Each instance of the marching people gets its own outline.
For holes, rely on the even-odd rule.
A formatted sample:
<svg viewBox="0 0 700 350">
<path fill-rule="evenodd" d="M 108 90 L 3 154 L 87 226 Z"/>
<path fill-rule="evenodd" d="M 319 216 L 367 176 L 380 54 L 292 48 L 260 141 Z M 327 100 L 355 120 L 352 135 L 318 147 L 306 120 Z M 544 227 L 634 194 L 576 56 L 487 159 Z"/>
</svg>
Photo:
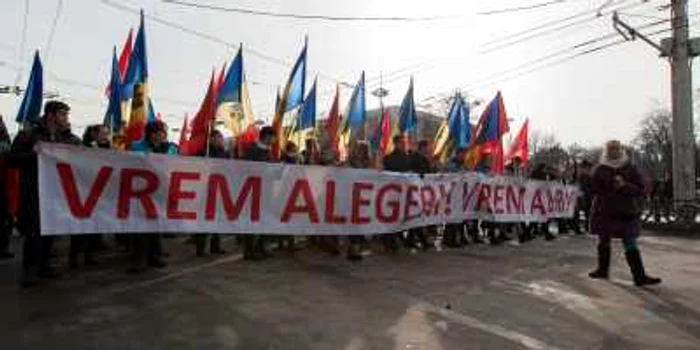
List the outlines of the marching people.
<svg viewBox="0 0 700 350">
<path fill-rule="evenodd" d="M 550 222 L 546 221 L 541 223 L 532 223 L 529 228 L 530 232 L 534 235 L 543 235 L 548 242 L 557 238 L 550 232 L 549 227 L 549 223 Z M 530 176 L 530 179 L 534 180 L 545 181 L 550 181 L 550 174 L 548 170 L 548 166 L 543 163 L 538 163 L 535 167 Z"/>
<path fill-rule="evenodd" d="M 296 165 L 300 162 L 297 145 L 293 142 L 289 141 L 285 144 L 285 149 L 281 157 L 281 163 L 286 164 L 292 165 Z M 286 248 L 289 253 L 294 253 L 295 249 L 295 239 L 294 235 L 285 235 L 277 237 L 278 245 L 278 250 L 284 250 L 286 244 Z M 308 160 L 311 161 L 311 158 Z"/>
<path fill-rule="evenodd" d="M 497 232 L 499 225 L 496 223 L 489 220 L 480 220 L 479 226 L 480 226 L 482 230 L 486 232 L 486 236 L 489 240 L 489 243 L 493 245 L 498 245 L 502 244 L 504 240 L 503 240 L 500 231 L 497 235 Z M 491 176 L 493 171 L 492 166 L 493 161 L 493 157 L 491 153 L 486 153 L 481 156 L 475 168 L 476 172 L 486 175 Z"/>
<path fill-rule="evenodd" d="M 592 233 L 598 235 L 598 268 L 588 275 L 595 279 L 608 279 L 611 254 L 611 239 L 617 238 L 622 240 L 626 258 L 636 286 L 660 284 L 662 279 L 647 276 L 642 260 L 640 251 L 637 244 L 637 239 L 640 233 L 641 201 L 644 195 L 644 185 L 642 177 L 636 167 L 632 165 L 621 143 L 617 140 L 607 141 L 599 163 L 593 171 L 591 182 L 591 192 L 593 196 L 593 201 L 591 213 L 591 227 Z"/>
<path fill-rule="evenodd" d="M 369 143 L 362 141 L 353 143 L 347 163 L 350 168 L 361 169 L 371 169 L 371 161 Z M 363 236 L 353 235 L 348 236 L 349 243 L 347 251 L 347 259 L 353 261 L 361 261 L 363 258 L 361 252 L 361 245 L 363 241 Z"/>
<path fill-rule="evenodd" d="M 469 244 L 465 232 L 465 225 L 467 222 L 466 220 L 458 223 L 449 223 L 445 225 L 443 237 L 443 243 L 448 247 L 462 247 Z M 458 148 L 447 163 L 446 170 L 447 172 L 456 173 L 465 171 L 464 163 L 467 150 L 466 148 Z"/>
<path fill-rule="evenodd" d="M 407 173 L 411 171 L 411 156 L 407 148 L 409 141 L 405 135 L 397 134 L 392 139 L 394 147 L 393 151 L 383 159 L 383 169 L 387 171 L 402 173 Z M 401 232 L 393 234 L 385 234 L 381 236 L 384 244 L 385 249 L 394 253 L 398 252 L 398 241 L 402 234 Z"/>
<path fill-rule="evenodd" d="M 243 159 L 250 161 L 263 162 L 272 162 L 272 145 L 277 142 L 277 138 L 275 130 L 270 126 L 266 126 L 260 129 L 258 140 L 251 144 L 244 153 Z M 273 255 L 267 251 L 265 245 L 267 240 L 261 235 L 258 236 L 250 234 L 246 234 L 243 238 L 244 259 L 249 260 L 262 260 Z"/>
<path fill-rule="evenodd" d="M 220 131 L 213 129 L 210 133 L 208 142 L 204 149 L 199 152 L 198 156 L 203 157 L 221 159 L 229 159 L 229 152 L 226 151 L 224 135 Z M 218 234 L 213 234 L 209 235 L 205 234 L 196 234 L 194 237 L 196 253 L 198 257 L 204 256 L 205 247 L 206 247 L 207 236 L 210 236 L 210 254 L 224 254 L 225 252 L 221 247 L 221 236 Z"/>
<path fill-rule="evenodd" d="M 38 171 L 37 155 L 34 149 L 37 143 L 44 142 L 80 145 L 80 139 L 71 132 L 69 120 L 70 107 L 65 103 L 58 101 L 48 101 L 44 107 L 44 114 L 36 125 L 29 125 L 19 132 L 13 142 L 11 152 L 8 158 L 8 165 L 20 169 L 21 173 L 20 182 L 22 196 L 17 221 L 17 228 L 24 237 L 22 286 L 29 287 L 37 285 L 40 279 L 51 279 L 61 277 L 51 264 L 51 257 L 54 240 L 54 236 L 40 236 L 41 231 L 39 214 Z"/>
<path fill-rule="evenodd" d="M 422 140 L 418 142 L 416 153 L 412 151 L 409 155 L 410 159 L 410 171 L 417 174 L 422 178 L 427 174 L 432 173 L 433 171 L 430 159 L 429 150 L 429 144 L 427 140 Z M 417 227 L 409 229 L 407 234 L 406 245 L 410 248 L 418 248 L 416 241 L 416 238 L 420 243 L 420 248 L 424 251 L 429 250 L 429 244 L 426 235 L 426 231 L 434 231 L 434 226 L 430 226 L 426 227 Z"/>
<path fill-rule="evenodd" d="M 11 140 L 2 116 L 0 114 L 0 260 L 10 259 L 14 258 L 14 254 L 10 252 L 10 240 L 12 233 L 13 224 L 12 223 L 13 219 L 10 214 L 8 204 L 6 190 L 7 190 L 8 172 L 8 168 L 5 159 L 5 155 L 11 150 Z"/>
<path fill-rule="evenodd" d="M 132 238 L 132 252 L 131 265 L 128 271 L 131 273 L 138 273 L 145 270 L 144 259 L 146 259 L 148 266 L 156 268 L 163 268 L 168 265 L 162 258 L 164 254 L 162 236 L 160 233 L 143 233 L 141 234 L 134 234 Z M 177 155 L 177 147 L 172 143 L 168 141 L 166 125 L 160 121 L 156 121 L 147 124 L 145 127 L 144 139 L 142 140 L 133 142 L 130 147 L 131 151 L 142 153 L 149 153 Z"/>
<path fill-rule="evenodd" d="M 101 236 L 96 234 L 85 234 L 81 235 L 72 235 L 70 238 L 69 263 L 69 268 L 74 269 L 78 267 L 78 253 L 84 253 L 84 259 L 85 265 L 94 265 L 97 263 L 95 259 L 95 253 L 99 247 Z M 107 128 L 100 124 L 88 126 L 85 130 L 82 141 L 83 146 L 91 148 L 100 148 L 107 149 L 111 148 L 111 142 Z"/>
<path fill-rule="evenodd" d="M 577 176 L 577 182 L 581 192 L 578 198 L 574 218 L 577 222 L 575 227 L 580 230 L 589 231 L 589 219 L 592 200 L 591 191 L 591 178 L 590 174 L 592 165 L 588 160 L 584 160 L 578 165 Z M 583 223 L 579 222 L 581 213 L 583 213 Z"/>
<path fill-rule="evenodd" d="M 516 156 L 511 161 L 506 167 L 506 174 L 514 178 L 517 182 L 521 183 L 526 181 L 526 169 L 524 169 L 523 164 L 521 158 Z M 534 238 L 529 228 L 530 224 L 529 222 L 519 222 L 517 223 L 513 223 L 508 225 L 509 229 L 517 231 L 517 234 L 519 243 L 524 243 L 533 239 Z"/>
</svg>

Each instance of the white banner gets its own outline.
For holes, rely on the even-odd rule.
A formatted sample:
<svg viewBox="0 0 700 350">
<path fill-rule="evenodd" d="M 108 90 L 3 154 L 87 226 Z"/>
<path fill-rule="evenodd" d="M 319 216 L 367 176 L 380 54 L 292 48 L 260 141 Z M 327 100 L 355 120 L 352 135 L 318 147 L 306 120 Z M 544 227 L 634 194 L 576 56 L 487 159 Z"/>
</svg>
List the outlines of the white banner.
<svg viewBox="0 0 700 350">
<path fill-rule="evenodd" d="M 475 219 L 503 222 L 540 222 L 552 218 L 572 216 L 579 191 L 577 187 L 505 177 L 491 177 L 471 172 L 429 175 L 422 179 L 417 175 L 368 170 L 312 166 L 301 166 L 203 158 L 137 154 L 42 143 L 39 148 L 39 178 L 41 225 L 43 235 L 59 235 L 93 233 L 138 233 L 142 232 L 291 234 L 306 235 L 359 235 L 398 232 L 409 228 Z"/>
</svg>

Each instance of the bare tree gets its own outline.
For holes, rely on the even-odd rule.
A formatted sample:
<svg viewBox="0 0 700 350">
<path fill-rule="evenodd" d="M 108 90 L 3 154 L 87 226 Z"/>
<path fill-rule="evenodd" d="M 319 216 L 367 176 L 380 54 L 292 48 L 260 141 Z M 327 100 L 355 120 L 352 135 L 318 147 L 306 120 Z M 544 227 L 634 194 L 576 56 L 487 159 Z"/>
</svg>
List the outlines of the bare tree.
<svg viewBox="0 0 700 350">
<path fill-rule="evenodd" d="M 648 171 L 656 176 L 661 176 L 664 172 L 672 170 L 672 136 L 671 115 L 669 110 L 659 109 L 649 113 L 644 119 L 641 124 L 641 129 L 634 140 L 633 144 L 639 152 L 639 163 Z"/>
</svg>

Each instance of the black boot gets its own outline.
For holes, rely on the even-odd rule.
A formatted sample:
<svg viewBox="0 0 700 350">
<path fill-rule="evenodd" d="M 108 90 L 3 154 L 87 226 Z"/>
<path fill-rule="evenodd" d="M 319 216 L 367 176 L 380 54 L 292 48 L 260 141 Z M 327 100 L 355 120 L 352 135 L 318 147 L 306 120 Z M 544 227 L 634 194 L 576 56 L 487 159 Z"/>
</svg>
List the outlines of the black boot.
<svg viewBox="0 0 700 350">
<path fill-rule="evenodd" d="M 636 286 L 653 285 L 660 284 L 662 279 L 648 276 L 645 271 L 642 260 L 640 252 L 637 250 L 633 250 L 625 253 L 626 258 L 633 276 L 634 282 Z"/>
<path fill-rule="evenodd" d="M 589 273 L 589 278 L 600 279 L 608 279 L 609 275 L 609 271 L 611 250 L 610 246 L 605 246 L 598 244 L 598 266 L 596 270 Z"/>
</svg>

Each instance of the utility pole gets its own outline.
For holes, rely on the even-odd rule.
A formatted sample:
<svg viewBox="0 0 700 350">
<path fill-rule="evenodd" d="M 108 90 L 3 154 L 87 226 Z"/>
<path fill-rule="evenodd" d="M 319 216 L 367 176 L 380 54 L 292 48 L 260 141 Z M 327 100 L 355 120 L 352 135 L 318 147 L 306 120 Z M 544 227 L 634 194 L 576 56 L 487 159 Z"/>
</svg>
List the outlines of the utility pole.
<svg viewBox="0 0 700 350">
<path fill-rule="evenodd" d="M 679 204 L 685 202 L 694 200 L 696 196 L 695 153 L 695 141 L 693 123 L 692 79 L 690 66 L 691 62 L 687 7 L 687 0 L 672 0 L 671 21 L 673 28 L 672 48 L 670 52 L 672 81 L 672 113 L 673 171 L 674 201 Z"/>
<path fill-rule="evenodd" d="M 626 23 L 620 20 L 616 12 L 613 16 L 613 26 L 625 39 L 632 40 L 639 38 L 660 52 L 660 56 L 668 58 L 671 66 L 672 122 L 673 193 L 675 206 L 681 206 L 696 199 L 695 152 L 695 141 L 693 123 L 692 79 L 690 66 L 692 58 L 700 54 L 700 39 L 689 40 L 689 35 L 687 6 L 688 0 L 672 0 L 670 6 L 673 37 L 662 39 L 660 45 L 643 35 Z M 688 220 L 695 220 L 689 217 L 679 219 Z"/>
</svg>

